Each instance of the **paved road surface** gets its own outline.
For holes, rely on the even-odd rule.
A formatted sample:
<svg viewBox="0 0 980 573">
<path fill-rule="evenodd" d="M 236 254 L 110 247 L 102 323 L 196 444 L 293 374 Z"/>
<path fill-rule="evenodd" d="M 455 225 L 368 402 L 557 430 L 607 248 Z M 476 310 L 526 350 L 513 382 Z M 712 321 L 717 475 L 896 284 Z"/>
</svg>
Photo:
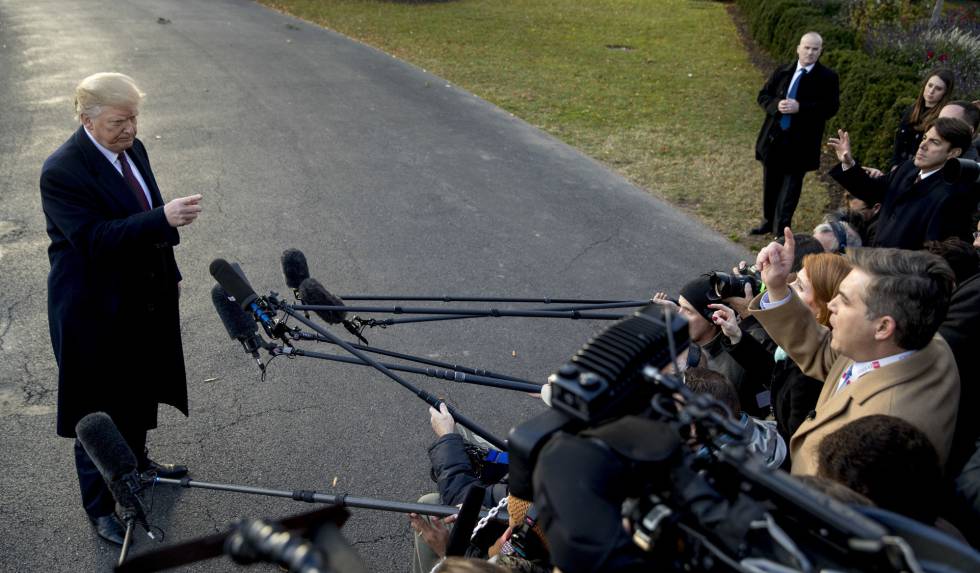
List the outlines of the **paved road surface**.
<svg viewBox="0 0 980 573">
<path fill-rule="evenodd" d="M 209 300 L 208 263 L 217 256 L 240 261 L 258 290 L 284 289 L 277 262 L 283 248 L 305 250 L 314 274 L 335 293 L 462 293 L 521 296 L 644 297 L 657 288 L 674 288 L 701 271 L 728 266 L 745 253 L 562 143 L 436 77 L 346 38 L 242 0 L 130 1 L 0 0 L 0 119 L 0 458 L 0 569 L 7 571 L 92 571 L 109 569 L 116 552 L 96 539 L 79 505 L 69 440 L 54 437 L 56 373 L 46 328 L 46 238 L 37 187 L 40 164 L 73 130 L 71 93 L 76 81 L 92 72 L 114 70 L 134 75 L 147 95 L 139 127 L 165 198 L 203 192 L 206 213 L 183 233 L 177 255 L 184 277 L 182 319 L 192 415 L 188 420 L 168 408 L 149 440 L 156 459 L 187 462 L 198 479 L 289 489 L 300 488 L 408 501 L 431 489 L 425 449 L 432 439 L 425 404 L 371 370 L 309 361 L 276 359 L 264 384 L 236 344 L 228 340 Z M 542 380 L 602 326 L 602 323 L 498 318 L 399 327 L 368 333 L 373 344 Z M 297 502 L 215 492 L 158 490 L 153 496 L 152 521 L 166 531 L 168 543 L 218 531 L 239 517 L 279 517 L 311 509 Z M 411 537 L 405 516 L 357 510 L 344 531 L 375 571 L 406 571 Z M 422 379 L 416 383 L 445 397 L 499 434 L 542 407 L 525 395 Z M 213 560 L 187 571 L 233 571 L 228 560 Z M 113 360 L 113 340 L 107 339 L 98 360 Z M 139 323 L 118 336 L 139 336 Z"/>
</svg>

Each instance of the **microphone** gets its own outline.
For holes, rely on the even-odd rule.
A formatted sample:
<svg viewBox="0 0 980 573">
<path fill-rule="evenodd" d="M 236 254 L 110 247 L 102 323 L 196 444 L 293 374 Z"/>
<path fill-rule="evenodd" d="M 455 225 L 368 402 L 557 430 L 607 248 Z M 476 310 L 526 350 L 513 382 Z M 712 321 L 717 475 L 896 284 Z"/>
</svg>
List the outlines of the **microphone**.
<svg viewBox="0 0 980 573">
<path fill-rule="evenodd" d="M 282 271 L 284 275 L 287 287 L 293 289 L 298 295 L 300 284 L 310 277 L 309 269 L 305 255 L 299 249 L 287 249 L 282 252 L 281 261 Z"/>
<path fill-rule="evenodd" d="M 233 265 L 224 260 L 219 258 L 212 261 L 209 267 L 209 271 L 212 276 L 239 304 L 244 309 L 248 309 L 258 300 L 258 296 L 252 287 L 248 282 L 240 268 L 236 269 Z"/>
<path fill-rule="evenodd" d="M 251 311 L 271 336 L 279 338 L 275 333 L 281 331 L 280 325 L 267 313 L 268 305 L 266 300 L 258 296 L 245 277 L 240 267 L 231 264 L 220 258 L 212 261 L 209 267 L 210 274 L 244 310 Z"/>
<path fill-rule="evenodd" d="M 344 306 L 344 302 L 338 297 L 330 293 L 314 278 L 308 277 L 302 281 L 298 288 L 300 295 L 300 299 L 306 304 L 311 305 Z M 346 311 L 313 311 L 323 320 L 329 324 L 340 324 L 345 322 L 346 318 Z"/>
<path fill-rule="evenodd" d="M 339 297 L 330 293 L 315 278 L 305 278 L 298 288 L 299 298 L 305 305 L 345 306 L 343 300 Z M 361 333 L 361 329 L 354 323 L 358 319 L 348 320 L 346 311 L 313 311 L 328 324 L 342 324 L 347 331 L 353 335 L 365 345 L 369 344 Z"/>
<path fill-rule="evenodd" d="M 137 467 L 137 459 L 112 420 L 106 413 L 96 412 L 84 416 L 77 424 L 75 429 L 77 438 L 105 481 L 117 505 L 117 509 L 127 526 L 137 523 L 145 529 L 149 537 L 155 538 L 148 525 L 142 501 L 138 495 L 142 488 L 142 484 Z"/>
<path fill-rule="evenodd" d="M 234 299 L 221 285 L 214 285 L 211 291 L 212 301 L 216 311 L 224 326 L 230 338 L 239 341 L 246 353 L 251 354 L 256 361 L 260 369 L 264 371 L 265 367 L 259 356 L 258 349 L 263 348 L 269 348 L 271 343 L 267 343 L 258 333 L 256 322 L 242 310 Z"/>
</svg>

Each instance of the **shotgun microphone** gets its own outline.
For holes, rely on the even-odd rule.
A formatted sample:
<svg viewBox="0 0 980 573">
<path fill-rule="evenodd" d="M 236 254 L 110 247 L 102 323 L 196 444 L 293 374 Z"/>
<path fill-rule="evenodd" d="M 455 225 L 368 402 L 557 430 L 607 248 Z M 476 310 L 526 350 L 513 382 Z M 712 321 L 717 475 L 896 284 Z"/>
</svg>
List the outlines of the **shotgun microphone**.
<svg viewBox="0 0 980 573">
<path fill-rule="evenodd" d="M 299 249 L 287 249 L 282 252 L 281 261 L 282 270 L 287 286 L 292 289 L 298 294 L 299 288 L 302 282 L 310 277 L 309 267 L 305 256 Z"/>
<path fill-rule="evenodd" d="M 136 457 L 112 420 L 106 413 L 98 412 L 86 415 L 78 422 L 75 429 L 77 438 L 105 481 L 117 505 L 117 511 L 128 527 L 135 523 L 143 527 L 151 538 L 154 537 L 148 525 L 143 504 L 139 496 L 142 488 Z"/>
<path fill-rule="evenodd" d="M 309 277 L 301 282 L 298 289 L 301 299 L 306 305 L 344 306 L 343 300 L 327 291 L 320 282 L 313 278 Z M 314 311 L 319 317 L 327 323 L 332 325 L 344 323 L 346 318 L 346 312 L 342 311 Z"/>
<path fill-rule="evenodd" d="M 260 348 L 268 348 L 273 345 L 265 341 L 258 333 L 256 322 L 246 314 L 231 295 L 220 285 L 214 285 L 211 292 L 213 305 L 230 338 L 240 342 L 245 352 L 251 355 L 256 361 L 260 369 L 264 371 L 265 367 L 261 360 L 258 352 Z"/>
<path fill-rule="evenodd" d="M 306 278 L 300 285 L 298 291 L 300 300 L 309 305 L 341 306 L 345 306 L 344 301 L 339 297 L 330 293 L 315 278 Z M 328 324 L 342 324 L 346 330 L 364 344 L 369 345 L 357 324 L 357 316 L 352 320 L 347 318 L 346 311 L 313 311 Z"/>
</svg>

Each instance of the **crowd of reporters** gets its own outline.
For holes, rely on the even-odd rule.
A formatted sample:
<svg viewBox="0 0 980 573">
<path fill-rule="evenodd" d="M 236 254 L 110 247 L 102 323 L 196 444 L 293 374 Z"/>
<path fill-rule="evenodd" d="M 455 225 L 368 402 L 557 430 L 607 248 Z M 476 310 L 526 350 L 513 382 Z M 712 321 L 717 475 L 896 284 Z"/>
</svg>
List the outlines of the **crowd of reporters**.
<svg viewBox="0 0 980 573">
<path fill-rule="evenodd" d="M 808 235 L 784 228 L 784 235 L 761 250 L 753 266 L 743 261 L 727 272 L 699 272 L 676 293 L 657 292 L 652 301 L 675 310 L 687 320 L 691 345 L 668 370 L 683 377 L 687 386 L 720 399 L 751 436 L 750 447 L 771 467 L 785 469 L 804 483 L 848 504 L 877 506 L 937 528 L 960 541 L 980 548 L 980 429 L 977 350 L 980 346 L 980 239 L 977 232 L 979 189 L 974 179 L 944 182 L 941 170 L 948 158 L 976 157 L 973 137 L 980 122 L 980 109 L 970 102 L 953 101 L 946 104 L 920 137 L 920 151 L 885 174 L 861 167 L 851 155 L 846 132 L 841 131 L 828 144 L 842 162 L 830 173 L 848 189 L 842 209 L 832 213 Z M 431 423 L 438 437 L 429 452 L 439 492 L 426 500 L 458 505 L 479 477 L 467 445 L 480 440 L 460 434 L 447 412 L 431 411 Z M 415 516 L 411 519 L 418 536 L 413 570 L 426 571 L 438 562 L 451 523 Z M 519 514 L 489 552 L 495 562 L 520 571 L 548 570 L 548 559 L 501 553 L 508 537 L 523 518 Z M 507 494 L 506 484 L 488 488 L 483 505 L 494 508 Z M 459 560 L 435 565 L 443 570 L 463 570 Z"/>
</svg>

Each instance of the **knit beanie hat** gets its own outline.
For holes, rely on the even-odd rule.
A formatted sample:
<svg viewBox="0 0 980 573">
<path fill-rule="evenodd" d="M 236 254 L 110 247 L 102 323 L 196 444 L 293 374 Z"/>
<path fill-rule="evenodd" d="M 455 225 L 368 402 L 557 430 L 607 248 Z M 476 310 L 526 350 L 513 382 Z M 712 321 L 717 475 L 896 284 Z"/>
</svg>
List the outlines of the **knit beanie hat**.
<svg viewBox="0 0 980 573">
<path fill-rule="evenodd" d="M 689 282 L 683 286 L 679 294 L 685 298 L 701 316 L 710 322 L 714 310 L 707 307 L 714 302 L 709 299 L 709 293 L 713 293 L 713 287 L 710 281 L 708 273 Z"/>
</svg>

